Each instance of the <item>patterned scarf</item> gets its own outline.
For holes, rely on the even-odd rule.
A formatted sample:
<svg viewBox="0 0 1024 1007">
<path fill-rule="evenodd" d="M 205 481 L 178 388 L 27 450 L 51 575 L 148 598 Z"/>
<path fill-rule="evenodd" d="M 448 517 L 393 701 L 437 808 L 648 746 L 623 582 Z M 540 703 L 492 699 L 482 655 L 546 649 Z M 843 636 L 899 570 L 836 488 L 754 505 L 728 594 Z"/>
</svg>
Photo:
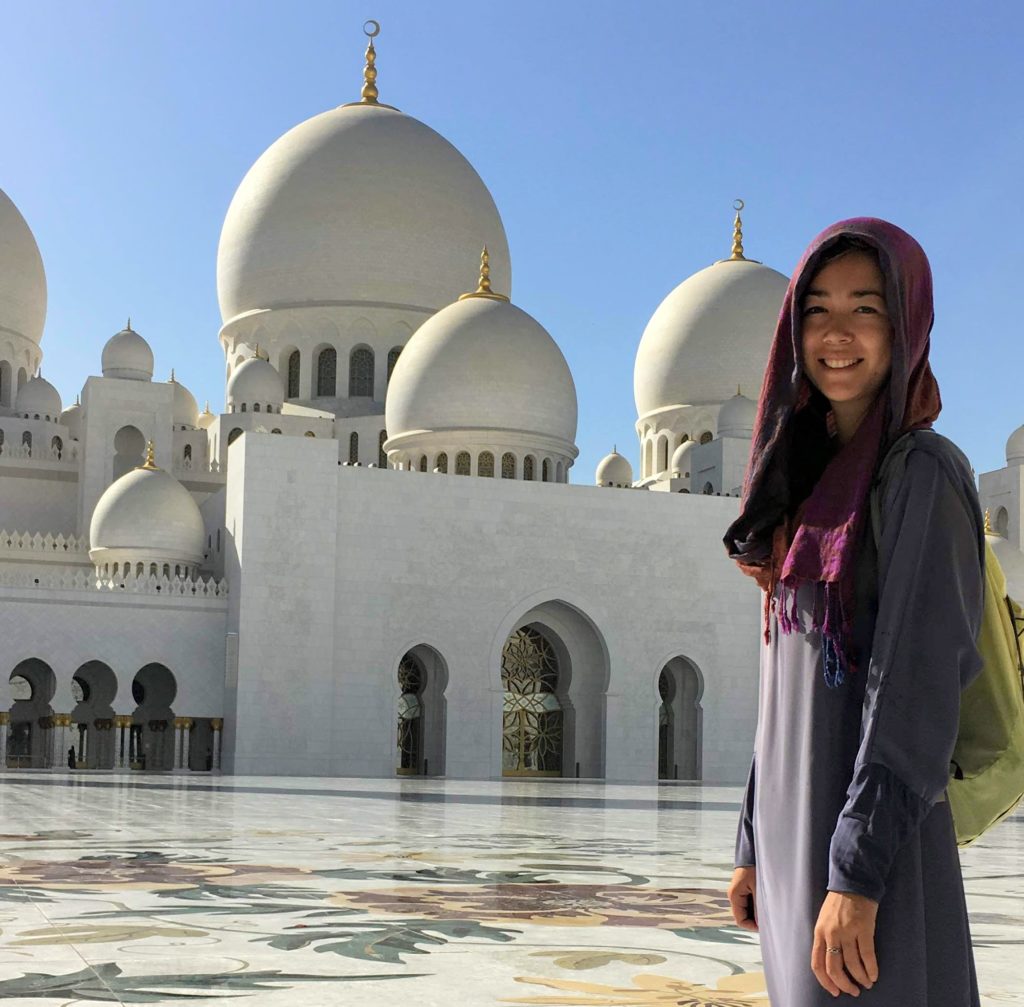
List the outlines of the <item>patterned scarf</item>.
<svg viewBox="0 0 1024 1007">
<path fill-rule="evenodd" d="M 811 630 L 821 630 L 825 680 L 831 688 L 842 684 L 846 671 L 857 670 L 852 647 L 856 555 L 867 523 L 871 485 L 886 450 L 903 432 L 931 426 L 941 409 L 939 390 L 928 361 L 933 314 L 931 270 L 925 253 L 913 237 L 891 223 L 873 218 L 854 218 L 831 225 L 812 241 L 793 274 L 780 314 L 762 388 L 739 516 L 723 539 L 730 557 L 765 590 L 765 640 L 770 640 L 771 614 L 777 613 L 781 632 L 803 631 L 795 601 L 800 584 L 816 585 Z M 891 376 L 851 440 L 832 454 L 815 482 L 809 446 L 827 439 L 824 430 L 827 402 L 806 377 L 802 363 L 801 304 L 805 292 L 832 247 L 846 236 L 861 239 L 878 253 L 893 331 Z"/>
</svg>

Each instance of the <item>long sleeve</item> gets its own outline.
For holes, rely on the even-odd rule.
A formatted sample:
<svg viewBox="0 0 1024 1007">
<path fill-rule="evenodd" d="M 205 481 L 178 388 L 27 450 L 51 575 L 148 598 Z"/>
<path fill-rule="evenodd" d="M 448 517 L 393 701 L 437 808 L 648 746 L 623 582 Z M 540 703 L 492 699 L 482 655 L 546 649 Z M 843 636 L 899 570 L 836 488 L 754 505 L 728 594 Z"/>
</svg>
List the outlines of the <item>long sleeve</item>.
<svg viewBox="0 0 1024 1007">
<path fill-rule="evenodd" d="M 756 755 L 752 760 L 748 776 L 737 834 L 734 862 L 734 867 L 756 866 L 756 861 L 753 822 L 753 810 L 755 790 Z"/>
<path fill-rule="evenodd" d="M 931 450 L 912 450 L 907 457 L 902 480 L 882 492 L 882 533 L 879 549 L 879 605 L 865 690 L 860 743 L 853 776 L 830 846 L 829 889 L 881 900 L 894 857 L 945 791 L 958 728 L 960 694 L 981 669 L 976 643 L 983 606 L 983 576 L 979 506 L 965 461 L 940 456 Z"/>
</svg>

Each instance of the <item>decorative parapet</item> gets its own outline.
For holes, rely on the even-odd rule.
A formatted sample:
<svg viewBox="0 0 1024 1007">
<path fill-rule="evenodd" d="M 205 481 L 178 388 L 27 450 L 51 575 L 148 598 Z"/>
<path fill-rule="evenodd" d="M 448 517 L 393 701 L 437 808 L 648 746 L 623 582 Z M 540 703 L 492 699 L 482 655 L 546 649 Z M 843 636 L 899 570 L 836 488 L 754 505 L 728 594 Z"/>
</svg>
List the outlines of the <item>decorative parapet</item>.
<svg viewBox="0 0 1024 1007">
<path fill-rule="evenodd" d="M 9 532 L 0 529 L 0 558 L 59 559 L 88 561 L 89 542 L 85 536 L 79 537 L 74 535 L 30 533 Z"/>
<path fill-rule="evenodd" d="M 174 462 L 172 470 L 174 475 L 195 476 L 221 476 L 226 474 L 226 466 L 222 467 L 216 459 L 207 462 L 202 460 L 181 459 Z"/>
<path fill-rule="evenodd" d="M 213 578 L 193 580 L 152 575 L 119 579 L 98 577 L 94 571 L 66 571 L 49 573 L 33 571 L 0 571 L 0 587 L 22 588 L 40 590 L 56 590 L 117 592 L 127 594 L 201 599 L 224 598 L 228 593 L 227 579 L 217 580 Z"/>
<path fill-rule="evenodd" d="M 79 444 L 72 442 L 60 448 L 44 445 L 31 446 L 23 444 L 11 444 L 5 443 L 0 446 L 0 462 L 7 460 L 18 460 L 39 461 L 55 463 L 71 468 L 77 467 L 79 456 Z"/>
</svg>

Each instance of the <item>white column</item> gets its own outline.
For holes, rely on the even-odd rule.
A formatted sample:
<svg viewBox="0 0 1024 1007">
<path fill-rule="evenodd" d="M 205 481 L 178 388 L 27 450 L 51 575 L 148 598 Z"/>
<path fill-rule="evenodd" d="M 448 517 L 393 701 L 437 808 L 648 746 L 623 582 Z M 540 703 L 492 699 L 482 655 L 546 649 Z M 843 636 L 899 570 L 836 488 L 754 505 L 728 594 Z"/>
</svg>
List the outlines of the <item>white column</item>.
<svg viewBox="0 0 1024 1007">
<path fill-rule="evenodd" d="M 131 715 L 117 715 L 114 719 L 116 732 L 115 741 L 115 765 L 118 770 L 124 770 L 128 764 L 129 735 L 131 720 Z"/>
<path fill-rule="evenodd" d="M 6 767 L 8 728 L 10 716 L 6 710 L 0 713 L 0 770 Z"/>
<path fill-rule="evenodd" d="M 221 767 L 221 758 L 222 736 L 223 720 L 219 718 L 211 719 L 211 727 L 213 731 L 213 747 L 212 770 L 219 771 Z"/>
<path fill-rule="evenodd" d="M 190 770 L 190 754 L 191 732 L 195 722 L 190 718 L 185 718 L 182 739 L 182 769 L 186 772 Z"/>
<path fill-rule="evenodd" d="M 172 765 L 172 771 L 179 771 L 181 767 L 182 736 L 184 731 L 183 722 L 183 718 L 176 718 L 173 720 L 174 742 L 174 753 Z"/>
<path fill-rule="evenodd" d="M 51 740 L 51 750 L 49 764 L 54 767 L 66 767 L 68 733 L 67 729 L 70 724 L 70 714 L 55 714 L 53 720 L 56 731 L 51 732 L 51 738 L 56 734 L 56 753 L 53 752 L 53 743 Z"/>
</svg>

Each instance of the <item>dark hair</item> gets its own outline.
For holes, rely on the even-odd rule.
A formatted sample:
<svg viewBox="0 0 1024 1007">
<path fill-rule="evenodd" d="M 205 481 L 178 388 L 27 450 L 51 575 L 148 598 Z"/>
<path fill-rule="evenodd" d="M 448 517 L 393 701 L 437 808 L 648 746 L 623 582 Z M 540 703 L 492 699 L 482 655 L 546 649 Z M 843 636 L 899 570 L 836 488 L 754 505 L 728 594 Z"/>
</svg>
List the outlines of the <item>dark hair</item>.
<svg viewBox="0 0 1024 1007">
<path fill-rule="evenodd" d="M 822 252 L 821 257 L 816 266 L 815 272 L 820 271 L 824 266 L 846 254 L 856 251 L 867 254 L 881 267 L 878 251 L 873 245 L 864 239 L 854 235 L 844 234 L 837 237 L 834 243 L 830 245 Z"/>
</svg>

